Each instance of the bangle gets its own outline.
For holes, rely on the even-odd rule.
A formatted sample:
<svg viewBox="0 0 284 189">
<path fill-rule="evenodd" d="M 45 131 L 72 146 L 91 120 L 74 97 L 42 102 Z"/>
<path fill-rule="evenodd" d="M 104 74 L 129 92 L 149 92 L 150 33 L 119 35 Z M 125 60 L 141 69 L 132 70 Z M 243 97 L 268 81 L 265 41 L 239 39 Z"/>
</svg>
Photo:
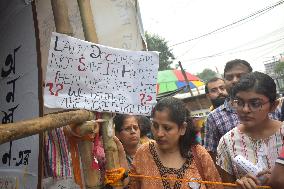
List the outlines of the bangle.
<svg viewBox="0 0 284 189">
<path fill-rule="evenodd" d="M 121 179 L 123 182 L 129 175 L 129 171 L 127 170 L 126 169 Z"/>
<path fill-rule="evenodd" d="M 123 168 L 118 168 L 116 169 L 106 170 L 105 175 L 105 185 L 117 186 L 121 186 L 121 185 L 120 181 L 121 182 L 126 178 L 128 177 L 128 171 L 127 171 Z"/>
</svg>

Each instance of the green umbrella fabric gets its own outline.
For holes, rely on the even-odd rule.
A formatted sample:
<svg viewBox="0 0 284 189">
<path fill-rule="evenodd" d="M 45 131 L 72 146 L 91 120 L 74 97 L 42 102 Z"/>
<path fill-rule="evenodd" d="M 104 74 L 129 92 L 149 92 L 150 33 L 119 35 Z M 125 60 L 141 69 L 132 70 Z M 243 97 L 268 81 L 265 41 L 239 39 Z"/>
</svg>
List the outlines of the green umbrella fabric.
<svg viewBox="0 0 284 189">
<path fill-rule="evenodd" d="M 160 71 L 158 72 L 157 85 L 157 93 L 159 94 L 177 90 L 178 89 L 187 85 L 184 79 L 180 70 L 173 69 L 175 70 L 168 70 Z M 188 72 L 186 72 L 187 77 L 189 81 L 189 84 L 191 88 L 195 88 L 204 84 L 199 78 L 193 75 Z"/>
<path fill-rule="evenodd" d="M 162 71 L 159 71 L 158 74 L 158 78 L 159 90 L 158 88 L 159 94 L 164 93 L 169 91 L 173 91 L 177 89 L 179 89 L 178 88 L 175 82 L 177 81 L 177 77 L 176 76 L 172 70 L 166 70 Z"/>
<path fill-rule="evenodd" d="M 177 81 L 177 78 L 174 72 L 172 71 L 174 70 L 166 70 L 162 71 L 159 71 L 158 74 L 158 83 L 160 84 L 162 83 L 173 82 Z"/>
</svg>

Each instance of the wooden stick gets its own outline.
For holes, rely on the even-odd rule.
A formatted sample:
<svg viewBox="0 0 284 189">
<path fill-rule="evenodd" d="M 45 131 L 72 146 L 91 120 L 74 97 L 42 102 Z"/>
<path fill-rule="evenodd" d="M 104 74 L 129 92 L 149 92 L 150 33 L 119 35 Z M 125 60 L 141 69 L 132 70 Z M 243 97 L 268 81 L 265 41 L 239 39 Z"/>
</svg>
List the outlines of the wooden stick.
<svg viewBox="0 0 284 189">
<path fill-rule="evenodd" d="M 80 140 L 82 141 L 78 141 L 78 146 L 80 154 L 82 167 L 82 171 L 84 174 L 85 187 L 89 189 L 93 188 L 91 189 L 100 188 L 101 184 L 100 183 L 101 178 L 99 177 L 101 176 L 99 171 L 92 168 L 93 156 L 93 142 L 89 140 Z M 94 137 L 95 134 L 99 132 L 99 124 L 92 121 L 87 121 L 80 125 L 72 125 L 72 128 L 70 128 L 72 135 L 76 136 L 79 138 L 81 138 L 87 135 L 90 135 Z"/>
<path fill-rule="evenodd" d="M 97 134 L 99 131 L 99 124 L 94 122 L 93 120 L 91 121 L 87 121 L 81 124 L 77 125 L 70 125 L 71 128 L 70 128 L 73 135 L 80 137 L 85 136 L 83 135 Z M 72 126 L 74 127 L 71 127 Z"/>
<path fill-rule="evenodd" d="M 119 160 L 118 157 L 118 150 L 116 144 L 113 139 L 114 133 L 113 125 L 111 121 L 111 114 L 108 114 L 104 113 L 102 118 L 105 120 L 109 120 L 108 122 L 104 122 L 102 128 L 103 143 L 106 156 L 106 162 L 107 160 L 106 169 L 110 169 L 119 168 L 120 166 Z"/>
<path fill-rule="evenodd" d="M 72 111 L 60 113 L 50 114 L 43 117 L 33 119 L 24 121 L 6 124 L 1 124 L 0 127 L 0 144 L 10 141 L 22 138 L 43 132 L 49 130 L 57 128 L 71 124 L 78 124 L 83 122 L 86 121 L 92 120 L 94 117 L 93 113 L 86 110 L 79 110 L 75 111 Z"/>
<path fill-rule="evenodd" d="M 114 134 L 114 130 L 112 125 L 108 123 L 111 118 L 111 114 L 107 113 L 103 113 L 102 118 L 107 121 L 102 123 L 103 143 L 107 162 L 106 167 L 107 169 L 111 169 L 120 167 L 118 156 L 118 152 L 117 147 L 113 139 Z M 90 4 L 90 0 L 77 0 L 79 5 L 84 32 L 86 40 L 94 43 L 98 43 L 98 39 L 97 37 L 96 30 L 94 22 Z M 109 134 L 112 133 L 112 135 Z"/>
<path fill-rule="evenodd" d="M 39 112 L 39 117 L 42 117 L 43 115 L 43 94 L 42 85 L 43 81 L 42 72 L 42 62 L 40 42 L 40 37 L 39 24 L 38 19 L 37 6 L 35 1 L 33 1 L 32 4 L 32 10 L 33 14 L 34 26 L 36 41 L 37 62 L 38 76 L 38 92 Z M 39 133 L 38 152 L 38 174 L 37 189 L 42 189 L 42 181 L 44 173 L 44 160 L 43 162 L 44 153 L 43 153 L 45 148 L 43 147 L 44 145 L 44 135 L 42 132 L 40 135 Z"/>
<path fill-rule="evenodd" d="M 180 61 L 178 61 L 179 66 L 181 69 L 182 74 L 187 84 L 187 87 L 191 95 L 192 97 L 193 95 L 192 91 L 190 87 L 189 81 L 186 75 L 185 70 L 184 70 Z"/>
<path fill-rule="evenodd" d="M 79 145 L 79 149 L 81 157 L 82 164 L 86 189 L 102 188 L 101 187 L 102 183 L 100 183 L 101 179 L 100 171 L 91 168 L 92 166 L 93 157 L 92 152 L 93 143 L 89 141 L 81 141 Z M 90 42 L 97 43 L 98 43 L 97 35 L 92 13 L 90 0 L 77 0 L 79 7 L 82 23 L 85 39 L 86 40 Z"/>
<path fill-rule="evenodd" d="M 56 28 L 56 32 L 66 34 L 72 36 L 73 34 L 73 30 L 69 20 L 68 9 L 67 5 L 65 1 L 66 0 L 51 0 L 51 2 L 54 18 Z"/>
<path fill-rule="evenodd" d="M 79 6 L 80 12 L 83 28 L 85 39 L 90 42 L 98 43 L 97 33 L 96 32 L 96 28 L 94 22 L 93 16 L 91 8 L 90 0 L 77 0 Z"/>
<path fill-rule="evenodd" d="M 82 170 L 84 174 L 85 187 L 86 189 L 90 189 L 101 188 L 100 182 L 100 178 L 101 176 L 99 170 L 96 170 L 92 168 L 93 155 L 92 151 L 93 147 L 93 142 L 87 141 L 80 141 L 82 142 L 78 142 L 79 151 L 80 153 L 82 166 Z"/>
</svg>

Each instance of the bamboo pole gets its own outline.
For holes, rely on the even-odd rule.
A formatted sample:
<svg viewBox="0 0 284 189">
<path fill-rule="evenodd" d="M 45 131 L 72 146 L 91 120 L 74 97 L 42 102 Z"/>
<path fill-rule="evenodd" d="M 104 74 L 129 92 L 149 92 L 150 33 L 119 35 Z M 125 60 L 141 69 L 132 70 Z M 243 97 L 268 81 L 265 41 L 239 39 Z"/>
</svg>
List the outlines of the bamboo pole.
<svg viewBox="0 0 284 189">
<path fill-rule="evenodd" d="M 83 141 L 78 144 L 78 146 L 79 150 L 81 159 L 84 179 L 85 183 L 85 186 L 87 189 L 92 188 L 96 188 L 99 184 L 100 186 L 100 172 L 97 170 L 92 169 L 92 164 L 93 156 L 92 152 L 93 146 L 93 142 L 89 141 Z M 52 5 L 54 16 L 56 28 L 56 31 L 60 33 L 64 33 L 68 35 L 73 35 L 73 31 L 70 22 L 69 18 L 67 5 L 65 0 L 50 0 L 52 1 Z M 83 188 L 82 184 L 80 187 Z"/>
<path fill-rule="evenodd" d="M 34 28 L 36 40 L 37 63 L 38 75 L 38 91 L 39 113 L 39 117 L 42 117 L 43 115 L 43 93 L 42 86 L 43 82 L 42 73 L 42 63 L 40 41 L 40 35 L 38 18 L 37 6 L 35 1 L 33 1 L 32 4 L 33 19 L 34 23 Z M 42 180 L 44 173 L 44 166 L 43 160 L 44 150 L 43 145 L 44 147 L 44 135 L 45 134 L 41 133 L 39 135 L 38 150 L 39 148 L 38 155 L 38 174 L 37 189 L 42 189 Z"/>
<path fill-rule="evenodd" d="M 85 188 L 82 181 L 81 176 L 81 172 L 86 173 L 92 172 L 92 167 L 90 166 L 83 166 L 82 171 L 81 170 L 81 166 L 79 165 L 89 164 L 87 165 L 92 164 L 93 156 L 92 151 L 93 147 L 92 142 L 94 139 L 95 135 L 95 134 L 99 132 L 99 124 L 92 120 L 93 121 L 87 121 L 82 124 L 77 125 L 75 124 L 70 125 L 66 127 L 65 128 L 65 134 L 67 135 L 69 143 L 70 143 L 70 151 L 72 160 L 74 179 L 75 181 L 82 189 Z M 86 143 L 90 145 L 85 145 L 81 146 L 80 143 L 85 143 L 86 140 L 91 142 Z M 80 162 L 79 156 L 80 158 L 81 156 L 81 164 Z M 99 122 L 104 120 L 98 120 Z M 82 147 L 78 148 L 80 146 Z"/>
<path fill-rule="evenodd" d="M 113 127 L 111 122 L 111 114 L 109 113 L 103 113 L 102 118 L 107 121 L 103 123 L 102 122 L 102 127 L 103 143 L 107 162 L 106 165 L 106 169 L 111 169 L 120 167 L 120 165 L 118 157 L 118 152 L 117 147 L 113 139 L 114 134 Z M 95 24 L 94 24 L 92 12 L 90 8 L 90 0 L 77 0 L 78 2 L 81 14 L 82 24 L 83 22 L 83 28 L 86 40 L 91 42 L 98 43 L 98 40 L 96 32 Z"/>
<path fill-rule="evenodd" d="M 105 120 L 109 120 L 109 122 L 105 122 L 103 125 L 102 129 L 103 139 L 103 143 L 106 156 L 106 162 L 107 160 L 106 168 L 107 170 L 117 168 L 121 167 L 120 166 L 118 155 L 118 150 L 116 144 L 113 139 L 114 133 L 113 125 L 112 121 L 111 114 L 104 113 L 102 118 Z"/>
<path fill-rule="evenodd" d="M 72 36 L 73 36 L 73 30 L 69 20 L 68 9 L 67 5 L 65 1 L 66 0 L 51 0 L 51 2 L 54 18 L 56 28 L 56 32 L 66 34 Z"/>
<path fill-rule="evenodd" d="M 93 148 L 93 142 L 87 141 L 80 141 L 82 142 L 78 142 L 78 145 L 81 158 L 82 170 L 84 174 L 85 188 L 87 189 L 100 188 L 100 174 L 99 170 L 96 170 L 92 168 L 93 154 L 92 150 Z"/>
<path fill-rule="evenodd" d="M 92 13 L 90 0 L 77 0 L 79 6 L 80 12 L 83 28 L 85 39 L 90 42 L 98 43 L 98 41 L 95 24 L 94 22 Z"/>
<path fill-rule="evenodd" d="M 24 121 L 6 124 L 1 124 L 0 127 L 0 144 L 10 141 L 26 137 L 43 132 L 49 130 L 57 128 L 71 124 L 79 124 L 93 119 L 94 117 L 93 113 L 86 110 L 79 110 L 75 111 L 72 111 L 47 115 L 42 117 Z"/>
<path fill-rule="evenodd" d="M 95 121 L 87 121 L 82 124 L 78 125 L 77 124 L 75 128 L 72 128 L 76 130 L 76 134 L 79 136 L 83 136 L 91 134 L 95 134 L 99 133 L 99 124 L 96 124 Z"/>
<path fill-rule="evenodd" d="M 81 159 L 83 175 L 84 175 L 85 187 L 87 189 L 92 189 L 101 188 L 101 176 L 100 171 L 92 168 L 93 156 L 93 142 L 85 140 L 79 142 L 78 145 Z"/>
<path fill-rule="evenodd" d="M 102 183 L 101 182 L 101 178 L 100 171 L 91 168 L 93 159 L 92 156 L 92 151 L 93 143 L 89 141 L 84 141 L 79 143 L 79 149 L 81 154 L 81 158 L 84 175 L 85 185 L 86 188 L 89 189 L 101 188 Z M 91 7 L 90 0 L 77 0 L 79 7 L 82 23 L 85 39 L 86 40 L 90 42 L 98 43 L 98 39 L 97 37 L 96 30 L 93 18 Z"/>
</svg>

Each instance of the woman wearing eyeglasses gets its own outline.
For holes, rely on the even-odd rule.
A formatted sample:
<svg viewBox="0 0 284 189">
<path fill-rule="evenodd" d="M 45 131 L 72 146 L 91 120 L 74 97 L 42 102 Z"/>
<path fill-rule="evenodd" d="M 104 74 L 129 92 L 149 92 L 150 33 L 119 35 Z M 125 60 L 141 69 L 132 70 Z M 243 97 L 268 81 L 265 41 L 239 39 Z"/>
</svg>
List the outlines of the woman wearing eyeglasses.
<svg viewBox="0 0 284 189">
<path fill-rule="evenodd" d="M 240 120 L 240 124 L 224 135 L 219 142 L 217 150 L 217 163 L 221 168 L 221 176 L 224 182 L 235 182 L 244 189 L 251 189 L 256 188 L 257 185 L 266 184 L 265 181 L 268 175 L 258 175 L 259 172 L 273 167 L 283 144 L 284 128 L 282 122 L 276 120 L 270 119 L 268 114 L 277 108 L 278 102 L 276 99 L 276 86 L 273 79 L 269 76 L 263 73 L 257 72 L 253 72 L 242 77 L 239 82 L 233 87 L 231 92 L 232 104 L 236 110 Z M 255 169 L 246 169 L 246 165 L 250 163 Z M 246 164 L 239 162 L 249 162 Z"/>
<path fill-rule="evenodd" d="M 115 130 L 115 134 L 122 144 L 125 150 L 126 156 L 128 163 L 128 165 L 131 165 L 132 161 L 133 158 L 140 144 L 140 129 L 138 123 L 138 117 L 133 115 L 121 114 L 117 114 L 114 118 Z"/>
<path fill-rule="evenodd" d="M 182 101 L 171 97 L 167 97 L 162 99 L 157 103 L 152 112 L 152 125 L 151 127 L 155 140 L 144 144 L 138 149 L 133 160 L 132 165 L 131 173 L 145 176 L 145 178 L 138 178 L 130 177 L 130 188 L 137 189 L 186 189 L 190 188 L 195 189 L 223 189 L 221 185 L 202 185 L 192 182 L 184 182 L 174 179 L 186 179 L 214 181 L 222 181 L 215 166 L 213 161 L 207 151 L 195 141 L 196 131 L 194 127 L 188 111 Z M 123 150 L 121 144 L 116 140 L 120 154 L 120 161 L 122 165 L 126 165 L 124 158 Z M 150 179 L 155 177 L 166 177 L 170 179 Z"/>
</svg>

